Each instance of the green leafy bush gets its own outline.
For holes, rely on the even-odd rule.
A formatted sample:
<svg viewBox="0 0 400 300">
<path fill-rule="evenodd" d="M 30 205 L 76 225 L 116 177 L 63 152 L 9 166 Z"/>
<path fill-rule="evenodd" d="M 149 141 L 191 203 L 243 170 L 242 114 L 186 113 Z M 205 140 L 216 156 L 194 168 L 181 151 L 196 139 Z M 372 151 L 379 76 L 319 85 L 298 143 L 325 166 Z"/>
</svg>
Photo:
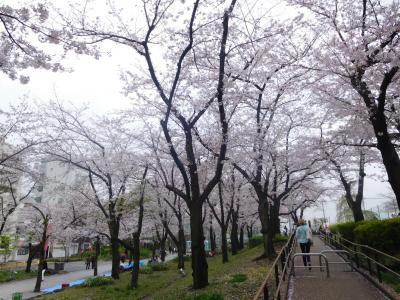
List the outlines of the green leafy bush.
<svg viewBox="0 0 400 300">
<path fill-rule="evenodd" d="M 365 244 L 382 251 L 393 255 L 399 253 L 400 253 L 400 218 L 396 218 L 379 221 L 373 221 L 363 222 L 363 224 L 358 225 L 354 230 L 355 241 L 361 244 Z"/>
<path fill-rule="evenodd" d="M 95 287 L 109 285 L 113 283 L 114 281 L 113 279 L 109 277 L 99 276 L 97 277 L 89 278 L 85 280 L 84 286 L 89 287 Z"/>
<path fill-rule="evenodd" d="M 238 273 L 233 275 L 231 280 L 229 281 L 232 283 L 236 283 L 243 282 L 247 280 L 247 276 L 246 274 Z"/>
<path fill-rule="evenodd" d="M 262 244 L 263 242 L 263 236 L 261 235 L 256 235 L 258 236 L 254 236 L 249 239 L 249 248 L 253 248 L 257 246 Z"/>
<path fill-rule="evenodd" d="M 363 222 L 348 222 L 335 224 L 330 226 L 330 229 L 332 233 L 338 234 L 342 237 L 348 240 L 353 241 L 355 240 L 354 231 L 355 227 L 361 225 L 359 224 L 363 224 L 366 221 L 361 221 Z"/>
<path fill-rule="evenodd" d="M 398 238 L 400 235 L 400 218 L 392 218 L 394 219 L 362 221 L 357 223 L 353 222 L 350 222 L 331 225 L 330 228 L 332 232 L 338 234 L 347 239 L 357 243 L 367 245 L 389 254 L 396 256 L 400 256 L 400 239 Z M 381 263 L 393 269 L 400 270 L 400 264 L 393 260 L 385 257 L 380 257 Z"/>
<path fill-rule="evenodd" d="M 168 265 L 164 263 L 154 263 L 156 264 L 151 264 L 150 267 L 152 270 L 153 271 L 163 271 L 168 270 Z"/>
</svg>

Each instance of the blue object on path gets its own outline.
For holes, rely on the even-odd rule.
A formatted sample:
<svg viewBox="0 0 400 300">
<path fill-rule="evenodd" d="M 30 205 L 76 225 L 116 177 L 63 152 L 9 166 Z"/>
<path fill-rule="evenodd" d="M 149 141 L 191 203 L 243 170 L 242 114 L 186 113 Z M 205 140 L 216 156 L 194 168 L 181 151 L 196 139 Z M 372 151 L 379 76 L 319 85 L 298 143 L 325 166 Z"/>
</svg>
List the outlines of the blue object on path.
<svg viewBox="0 0 400 300">
<path fill-rule="evenodd" d="M 69 283 L 69 286 L 72 287 L 82 285 L 84 284 L 86 280 L 85 279 L 81 279 L 79 280 L 73 281 Z"/>
<path fill-rule="evenodd" d="M 42 293 L 47 294 L 56 292 L 60 290 L 62 290 L 62 288 L 61 284 L 58 284 L 54 286 L 49 288 L 43 289 L 41 291 Z M 86 279 L 78 279 L 80 280 L 76 280 L 69 283 L 70 288 L 71 287 L 83 285 L 85 283 Z M 131 263 L 126 265 L 122 265 L 125 271 L 133 268 L 134 267 L 134 263 L 132 261 Z M 100 275 L 100 276 L 107 277 L 111 277 L 111 272 L 107 272 Z M 139 262 L 139 268 L 145 266 L 145 262 L 142 260 L 140 261 Z M 94 278 L 95 276 L 94 277 L 90 277 L 90 278 Z"/>
<path fill-rule="evenodd" d="M 41 290 L 42 292 L 46 294 L 51 293 L 58 291 L 62 289 L 61 284 L 57 284 L 56 286 L 48 288 Z"/>
</svg>

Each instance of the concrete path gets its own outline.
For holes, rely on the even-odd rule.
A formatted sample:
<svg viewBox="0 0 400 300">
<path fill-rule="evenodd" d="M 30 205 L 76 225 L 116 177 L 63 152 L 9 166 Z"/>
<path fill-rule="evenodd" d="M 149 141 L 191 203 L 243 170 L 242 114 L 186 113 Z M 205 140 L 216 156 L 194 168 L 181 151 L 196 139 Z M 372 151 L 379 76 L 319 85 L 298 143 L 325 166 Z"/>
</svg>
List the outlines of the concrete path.
<svg viewBox="0 0 400 300">
<path fill-rule="evenodd" d="M 76 270 L 71 272 L 65 274 L 61 274 L 49 276 L 45 276 L 45 279 L 41 286 L 41 289 L 49 288 L 57 285 L 63 283 L 68 283 L 76 280 L 88 278 L 93 276 L 93 269 L 85 270 L 85 264 L 81 262 L 77 263 L 74 263 L 66 269 L 72 270 Z M 23 299 L 25 299 L 40 295 L 40 293 L 34 293 L 33 290 L 36 282 L 36 278 L 26 279 L 28 280 L 15 281 L 3 284 L 0 284 L 0 299 L 8 300 L 12 300 L 12 294 L 16 292 L 23 292 Z M 99 262 L 98 270 L 98 274 L 102 274 L 111 271 L 111 262 Z M 170 254 L 172 255 L 167 255 L 166 260 L 167 261 L 174 259 L 177 255 L 175 254 Z M 148 259 L 144 259 L 145 263 L 147 263 Z M 84 269 L 76 271 L 80 267 Z"/>
<path fill-rule="evenodd" d="M 318 268 L 307 269 L 303 268 L 295 268 L 295 276 L 291 278 L 288 299 L 293 300 L 358 300 L 375 300 L 388 299 L 382 293 L 359 273 L 355 271 L 351 271 L 351 269 L 348 265 L 340 264 L 334 264 L 330 266 L 330 277 L 326 278 L 326 271 L 323 272 Z M 311 248 L 311 253 L 317 253 L 323 250 L 331 250 L 331 248 L 325 245 L 318 237 L 314 236 L 313 240 L 314 244 Z M 334 253 L 325 254 L 330 262 L 343 262 L 343 259 L 338 255 Z M 303 264 L 301 257 L 295 257 L 295 266 L 302 266 Z M 313 266 L 319 265 L 318 257 L 311 257 L 311 262 Z M 297 245 L 296 253 L 301 251 Z"/>
</svg>

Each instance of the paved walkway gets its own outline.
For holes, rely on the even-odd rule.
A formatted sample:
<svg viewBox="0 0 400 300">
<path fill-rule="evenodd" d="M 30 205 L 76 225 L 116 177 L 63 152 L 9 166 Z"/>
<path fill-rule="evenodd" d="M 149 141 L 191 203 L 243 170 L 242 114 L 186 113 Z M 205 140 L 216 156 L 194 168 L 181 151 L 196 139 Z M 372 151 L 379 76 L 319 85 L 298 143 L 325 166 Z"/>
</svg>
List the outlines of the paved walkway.
<svg viewBox="0 0 400 300">
<path fill-rule="evenodd" d="M 37 296 L 41 293 L 34 293 L 33 291 L 36 281 L 36 277 L 30 279 L 18 281 L 14 281 L 4 284 L 0 284 L 0 299 L 8 300 L 12 300 L 12 294 L 16 292 L 23 292 L 23 299 L 31 298 L 32 297 Z M 68 283 L 76 280 L 88 278 L 93 276 L 93 270 L 91 269 L 89 270 L 83 270 L 75 271 L 64 274 L 55 275 L 49 276 L 45 276 L 45 279 L 41 286 L 41 290 L 55 286 L 62 283 Z M 102 274 L 111 271 L 111 262 L 99 262 L 98 270 L 98 274 Z M 166 256 L 166 261 L 173 260 L 176 256 L 176 254 Z M 75 269 L 79 267 L 77 262 L 77 264 L 71 267 L 71 269 Z M 84 263 L 80 262 L 83 268 L 86 267 Z M 148 259 L 144 259 L 145 263 L 147 263 Z"/>
<path fill-rule="evenodd" d="M 311 271 L 304 268 L 296 268 L 295 276 L 291 279 L 288 299 L 293 300 L 366 300 L 388 299 L 382 293 L 359 273 L 355 271 L 350 271 L 349 265 L 334 264 L 330 266 L 330 277 L 326 278 L 326 272 L 321 272 L 319 268 L 313 268 Z M 331 248 L 325 245 L 316 235 L 313 239 L 314 244 L 311 248 L 311 253 L 317 253 L 323 250 L 331 250 Z M 339 255 L 332 253 L 326 254 L 329 261 L 336 262 L 344 261 Z M 319 266 L 318 257 L 311 257 L 312 266 Z M 295 264 L 297 266 L 303 265 L 302 257 L 296 257 Z M 301 252 L 298 246 L 295 252 Z"/>
</svg>

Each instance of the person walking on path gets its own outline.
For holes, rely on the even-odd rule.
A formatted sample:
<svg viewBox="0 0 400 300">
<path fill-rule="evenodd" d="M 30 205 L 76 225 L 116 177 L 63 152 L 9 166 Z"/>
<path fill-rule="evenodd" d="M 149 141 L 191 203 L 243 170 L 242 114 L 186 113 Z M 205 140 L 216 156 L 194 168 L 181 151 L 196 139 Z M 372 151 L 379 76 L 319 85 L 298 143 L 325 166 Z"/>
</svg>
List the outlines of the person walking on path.
<svg viewBox="0 0 400 300">
<path fill-rule="evenodd" d="M 90 269 L 91 258 L 90 257 L 86 257 L 85 263 L 86 265 L 86 270 Z"/>
<path fill-rule="evenodd" d="M 311 238 L 311 230 L 304 220 L 300 218 L 299 223 L 299 225 L 296 230 L 296 238 L 299 243 L 302 253 L 310 253 L 310 249 L 312 241 Z M 308 265 L 310 270 L 311 270 L 311 260 L 309 255 L 304 255 L 306 256 L 302 256 L 304 266 Z"/>
</svg>

